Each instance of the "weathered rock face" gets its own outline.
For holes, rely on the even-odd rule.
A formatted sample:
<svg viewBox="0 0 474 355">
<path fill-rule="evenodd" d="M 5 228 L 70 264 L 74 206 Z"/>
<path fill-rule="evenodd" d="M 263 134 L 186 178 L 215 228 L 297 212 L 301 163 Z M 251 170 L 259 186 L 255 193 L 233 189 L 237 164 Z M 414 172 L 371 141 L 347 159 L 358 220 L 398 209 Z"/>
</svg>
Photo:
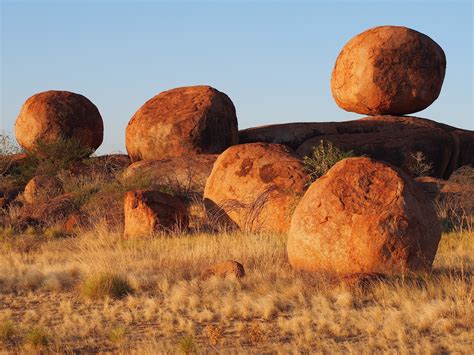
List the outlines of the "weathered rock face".
<svg viewBox="0 0 474 355">
<path fill-rule="evenodd" d="M 441 234 L 438 220 L 433 206 L 427 195 L 404 173 L 384 163 L 363 157 L 345 159 L 331 168 L 328 173 L 314 182 L 310 187 L 298 205 L 292 219 L 287 248 L 289 261 L 295 269 L 309 271 L 322 271 L 340 274 L 375 273 L 389 273 L 405 270 L 429 270 L 434 259 Z"/>
<path fill-rule="evenodd" d="M 193 156 L 186 156 L 160 160 L 144 160 L 133 163 L 124 171 L 123 177 L 126 179 L 144 179 L 148 181 L 154 186 L 165 186 L 169 187 L 175 191 L 180 191 L 185 193 L 192 192 L 202 195 L 207 179 L 211 173 L 213 165 L 218 156 L 216 155 L 195 155 Z"/>
<path fill-rule="evenodd" d="M 45 143 L 52 143 L 62 138 L 69 139 L 74 139 L 84 146 L 92 149 L 96 149 L 101 145 L 103 138 L 103 122 L 100 114 L 96 106 L 84 96 L 75 93 L 64 91 L 46 91 L 32 96 L 25 102 L 15 123 L 16 139 L 21 146 L 28 150 L 35 150 L 37 143 L 41 141 Z"/>
<path fill-rule="evenodd" d="M 460 130 L 453 127 L 422 118 L 393 116 L 385 116 L 368 117 L 357 120 L 344 122 L 296 123 L 273 125 L 247 129 L 239 132 L 241 143 L 260 142 L 272 143 L 277 142 L 293 147 L 297 146 L 297 152 L 301 157 L 310 154 L 313 147 L 318 145 L 321 140 L 327 140 L 344 150 L 352 150 L 357 154 L 366 155 L 375 159 L 385 161 L 408 172 L 408 166 L 410 162 L 410 155 L 419 151 L 433 164 L 433 177 L 446 178 L 456 169 L 469 163 L 474 155 L 474 131 Z"/>
<path fill-rule="evenodd" d="M 50 200 L 33 205 L 24 205 L 20 211 L 18 225 L 21 227 L 25 227 L 31 225 L 45 227 L 51 226 L 65 221 L 71 213 L 77 211 L 76 207 L 73 201 L 73 196 L 70 194 L 65 194 L 56 197 Z"/>
<path fill-rule="evenodd" d="M 24 190 L 23 197 L 26 202 L 30 204 L 36 204 L 40 203 L 45 202 L 63 193 L 62 183 L 57 178 L 50 176 L 44 175 L 40 175 L 32 178 L 26 185 Z"/>
<path fill-rule="evenodd" d="M 230 146 L 238 143 L 237 119 L 234 105 L 228 96 L 209 86 L 193 86 L 173 89 L 163 92 L 149 100 L 137 111 L 128 124 L 126 131 L 126 146 L 129 155 L 133 162 L 145 159 L 153 159 L 158 160 L 192 154 L 211 154 L 220 153 Z"/>
<path fill-rule="evenodd" d="M 218 263 L 217 263 L 203 271 L 202 276 L 203 279 L 206 279 L 212 276 L 215 276 L 223 278 L 231 276 L 238 278 L 245 276 L 245 272 L 244 268 L 242 264 L 237 261 L 230 260 Z"/>
<path fill-rule="evenodd" d="M 124 199 L 124 212 L 125 218 L 124 235 L 128 237 L 136 237 L 149 235 L 159 230 L 171 230 L 175 228 L 186 228 L 188 224 L 188 217 L 186 207 L 179 199 L 168 194 L 162 192 L 150 190 L 136 190 L 127 192 Z"/>
<path fill-rule="evenodd" d="M 123 196 L 115 191 L 100 191 L 95 194 L 80 208 L 83 215 L 83 223 L 90 227 L 98 223 L 105 222 L 110 230 L 123 231 L 124 217 L 124 213 Z"/>
<path fill-rule="evenodd" d="M 240 229 L 252 231 L 285 233 L 288 229 L 292 213 L 299 199 L 304 192 L 308 177 L 304 170 L 301 160 L 288 148 L 282 145 L 258 143 L 239 145 L 229 148 L 219 156 L 207 181 L 204 193 L 206 208 L 212 219 L 217 217 L 218 221 L 235 223 Z"/>
<path fill-rule="evenodd" d="M 383 115 L 387 114 L 400 115 L 417 112 L 427 108 L 439 95 L 445 75 L 446 63 L 446 57 L 441 47 L 429 37 L 412 29 L 396 26 L 380 26 L 368 30 L 352 38 L 343 48 L 336 61 L 331 80 L 332 94 L 337 104 L 345 110 L 362 114 L 375 115 Z"/>
<path fill-rule="evenodd" d="M 82 161 L 75 162 L 69 171 L 72 175 L 85 175 L 100 174 L 106 176 L 114 177 L 117 173 L 123 170 L 131 164 L 130 158 L 124 154 L 112 154 L 108 155 L 104 155 L 89 158 L 86 162 Z"/>
</svg>

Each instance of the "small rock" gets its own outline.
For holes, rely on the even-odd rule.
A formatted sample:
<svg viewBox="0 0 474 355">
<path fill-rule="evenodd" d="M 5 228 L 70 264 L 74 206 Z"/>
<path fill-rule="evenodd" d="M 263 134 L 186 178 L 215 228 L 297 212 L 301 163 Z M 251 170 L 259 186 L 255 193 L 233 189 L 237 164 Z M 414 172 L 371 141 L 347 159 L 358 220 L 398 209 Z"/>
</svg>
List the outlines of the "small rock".
<svg viewBox="0 0 474 355">
<path fill-rule="evenodd" d="M 146 236 L 160 230 L 172 230 L 176 228 L 187 228 L 189 220 L 186 207 L 182 201 L 176 197 L 170 195 L 159 191 L 149 190 L 134 190 L 126 193 L 124 200 L 124 214 L 125 218 L 124 229 L 124 235 L 128 237 L 133 237 Z"/>
<path fill-rule="evenodd" d="M 244 268 L 242 264 L 237 261 L 230 260 L 218 263 L 213 265 L 207 269 L 202 273 L 202 279 L 206 279 L 212 276 L 215 276 L 223 278 L 233 276 L 237 278 L 241 278 L 245 276 L 245 272 Z"/>
<path fill-rule="evenodd" d="M 30 204 L 36 204 L 44 202 L 53 198 L 63 193 L 62 183 L 56 178 L 52 176 L 44 175 L 40 175 L 32 178 L 26 185 L 24 190 L 23 197 L 26 202 Z"/>
</svg>

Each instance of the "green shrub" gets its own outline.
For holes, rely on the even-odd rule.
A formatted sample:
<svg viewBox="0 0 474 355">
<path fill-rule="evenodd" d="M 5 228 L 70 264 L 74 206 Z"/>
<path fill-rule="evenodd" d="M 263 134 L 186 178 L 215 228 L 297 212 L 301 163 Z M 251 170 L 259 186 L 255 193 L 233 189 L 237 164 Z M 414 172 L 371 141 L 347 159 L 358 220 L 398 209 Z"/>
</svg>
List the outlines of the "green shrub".
<svg viewBox="0 0 474 355">
<path fill-rule="evenodd" d="M 334 165 L 338 162 L 344 159 L 355 156 L 354 155 L 353 151 L 346 152 L 333 145 L 332 142 L 326 141 L 321 140 L 318 146 L 313 147 L 312 153 L 308 156 L 305 156 L 303 160 L 306 170 L 310 177 L 310 181 L 312 182 L 322 176 Z"/>
<path fill-rule="evenodd" d="M 87 158 L 93 153 L 93 150 L 82 146 L 81 143 L 74 139 L 60 139 L 52 143 L 38 142 L 34 151 L 27 151 L 27 157 L 18 166 L 13 169 L 10 175 L 20 184 L 24 184 L 30 180 L 34 175 L 46 175 L 55 176 L 58 172 L 71 168 L 74 163 Z"/>
<path fill-rule="evenodd" d="M 133 292 L 133 290 L 128 280 L 122 276 L 111 272 L 103 272 L 101 273 L 93 274 L 84 280 L 81 289 L 82 296 L 92 299 L 102 299 L 108 297 L 116 299 L 120 299 Z"/>
<path fill-rule="evenodd" d="M 28 344 L 35 347 L 43 347 L 47 346 L 50 342 L 50 336 L 46 329 L 41 326 L 35 326 L 31 328 L 30 329 L 26 335 L 25 339 L 27 344 Z"/>
</svg>

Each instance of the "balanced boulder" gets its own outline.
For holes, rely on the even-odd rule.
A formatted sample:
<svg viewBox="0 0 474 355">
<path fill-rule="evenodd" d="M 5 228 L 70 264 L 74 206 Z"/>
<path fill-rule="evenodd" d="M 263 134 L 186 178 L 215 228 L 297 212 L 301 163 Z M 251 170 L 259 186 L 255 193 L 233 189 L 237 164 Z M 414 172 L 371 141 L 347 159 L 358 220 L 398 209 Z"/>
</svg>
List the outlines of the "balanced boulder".
<svg viewBox="0 0 474 355">
<path fill-rule="evenodd" d="M 103 122 L 100 114 L 97 108 L 92 102 L 82 95 L 65 91 L 46 91 L 32 96 L 25 102 L 15 123 L 16 138 L 19 144 L 27 150 L 37 150 L 37 144 L 40 142 L 48 144 L 53 143 L 61 139 L 72 139 L 76 141 L 86 148 L 95 149 L 101 145 L 103 138 Z"/>
<path fill-rule="evenodd" d="M 285 233 L 288 229 L 292 213 L 297 203 L 304 192 L 308 179 L 301 161 L 289 148 L 282 145 L 274 144 L 255 143 L 232 146 L 219 156 L 207 181 L 204 192 L 205 203 L 207 211 L 211 218 L 219 222 L 236 226 L 243 230 L 252 231 Z"/>
<path fill-rule="evenodd" d="M 314 182 L 307 191 L 297 207 L 292 218 L 287 247 L 289 262 L 295 269 L 316 272 L 327 272 L 339 274 L 378 273 L 389 273 L 407 270 L 429 270 L 435 257 L 441 233 L 434 206 L 425 193 L 403 172 L 387 164 L 364 157 L 342 160 L 331 168 L 328 173 Z"/>
<path fill-rule="evenodd" d="M 228 96 L 209 86 L 193 86 L 172 89 L 161 93 L 149 100 L 137 111 L 128 124 L 126 131 L 126 148 L 132 161 L 147 159 L 154 159 L 158 160 L 192 154 L 211 154 L 220 153 L 230 146 L 238 143 L 237 119 L 234 105 Z"/>
<path fill-rule="evenodd" d="M 134 190 L 126 193 L 124 200 L 124 212 L 125 218 L 124 235 L 128 237 L 136 237 L 149 235 L 160 230 L 168 231 L 177 228 L 186 228 L 188 224 L 188 217 L 186 207 L 178 198 L 159 191 L 149 190 Z"/>
<path fill-rule="evenodd" d="M 400 115 L 417 112 L 426 108 L 438 98 L 445 75 L 446 63 L 446 57 L 441 47 L 429 37 L 419 32 L 405 27 L 395 26 L 381 26 L 373 28 L 361 33 L 350 40 L 343 48 L 337 59 L 332 73 L 331 84 L 332 94 L 337 104 L 345 110 L 362 114 L 375 115 L 383 115 L 387 114 Z"/>
</svg>

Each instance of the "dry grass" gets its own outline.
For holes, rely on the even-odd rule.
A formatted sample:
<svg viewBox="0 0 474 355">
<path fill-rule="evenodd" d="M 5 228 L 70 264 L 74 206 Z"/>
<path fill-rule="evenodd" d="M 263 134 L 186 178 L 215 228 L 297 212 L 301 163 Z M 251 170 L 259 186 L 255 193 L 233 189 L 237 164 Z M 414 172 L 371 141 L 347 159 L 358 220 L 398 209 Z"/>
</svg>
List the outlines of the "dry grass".
<svg viewBox="0 0 474 355">
<path fill-rule="evenodd" d="M 126 240 L 98 225 L 95 231 L 84 231 L 74 238 L 51 239 L 35 234 L 12 237 L 4 234 L 0 239 L 0 349 L 27 353 L 39 347 L 56 352 L 104 351 L 150 353 L 258 353 L 264 351 L 276 353 L 301 352 L 333 353 L 338 352 L 365 353 L 380 352 L 415 353 L 472 353 L 474 315 L 472 303 L 472 274 L 474 267 L 473 233 L 444 234 L 432 273 L 428 275 L 405 275 L 377 283 L 370 290 L 350 289 L 321 275 L 311 276 L 293 272 L 287 263 L 285 248 L 286 238 L 279 236 L 232 234 L 158 235 L 148 239 Z M 96 297 L 92 299 L 80 293 L 89 275 L 111 275 L 125 275 L 134 292 L 121 299 Z M 242 279 L 200 278 L 200 272 L 214 262 L 229 259 L 240 261 L 246 267 L 246 276 Z"/>
</svg>

